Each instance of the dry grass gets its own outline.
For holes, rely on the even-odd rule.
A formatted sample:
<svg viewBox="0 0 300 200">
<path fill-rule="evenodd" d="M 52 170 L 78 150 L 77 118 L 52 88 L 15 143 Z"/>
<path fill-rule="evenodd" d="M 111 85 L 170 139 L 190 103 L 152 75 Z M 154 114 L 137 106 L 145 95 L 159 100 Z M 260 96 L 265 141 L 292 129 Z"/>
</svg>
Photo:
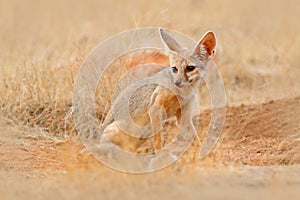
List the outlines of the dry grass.
<svg viewBox="0 0 300 200">
<path fill-rule="evenodd" d="M 137 27 L 158 26 L 176 29 L 197 39 L 208 29 L 214 30 L 218 37 L 218 56 L 216 60 L 224 79 L 229 104 L 242 103 L 250 103 L 299 94 L 300 83 L 297 79 L 300 73 L 298 66 L 299 58 L 300 29 L 297 21 L 299 17 L 298 6 L 290 2 L 275 2 L 271 5 L 260 1 L 260 6 L 251 2 L 230 1 L 226 2 L 190 1 L 166 1 L 158 2 L 152 1 L 106 2 L 91 1 L 84 4 L 79 1 L 44 2 L 36 3 L 13 1 L 1 1 L 1 27 L 0 35 L 2 39 L 1 44 L 0 76 L 1 110 L 8 113 L 13 118 L 26 122 L 31 121 L 31 115 L 40 115 L 39 119 L 35 119 L 37 124 L 54 123 L 57 118 L 61 121 L 60 111 L 65 110 L 67 106 L 71 104 L 72 88 L 75 75 L 82 61 L 97 44 L 106 38 L 121 31 Z M 60 124 L 50 130 L 55 131 L 61 128 Z M 285 12 L 280 10 L 284 4 Z M 54 119 L 49 119 L 50 115 Z"/>
<path fill-rule="evenodd" d="M 218 55 L 216 61 L 221 71 L 225 84 L 229 104 L 242 103 L 250 103 L 299 94 L 300 83 L 297 79 L 300 73 L 298 66 L 299 58 L 300 29 L 297 20 L 299 16 L 298 7 L 291 2 L 275 2 L 271 5 L 260 1 L 260 6 L 249 1 L 245 2 L 233 1 L 226 2 L 190 1 L 166 1 L 159 2 L 151 1 L 107 2 L 90 1 L 84 4 L 79 1 L 44 2 L 36 3 L 13 1 L 1 1 L 1 45 L 0 76 L 1 110 L 9 115 L 12 119 L 43 127 L 52 132 L 60 133 L 64 125 L 58 123 L 71 112 L 68 108 L 71 104 L 72 88 L 76 73 L 82 61 L 95 46 L 110 35 L 132 28 L 150 26 L 159 26 L 176 29 L 197 39 L 208 29 L 214 30 L 218 37 Z M 280 11 L 284 4 L 285 12 Z"/>
</svg>

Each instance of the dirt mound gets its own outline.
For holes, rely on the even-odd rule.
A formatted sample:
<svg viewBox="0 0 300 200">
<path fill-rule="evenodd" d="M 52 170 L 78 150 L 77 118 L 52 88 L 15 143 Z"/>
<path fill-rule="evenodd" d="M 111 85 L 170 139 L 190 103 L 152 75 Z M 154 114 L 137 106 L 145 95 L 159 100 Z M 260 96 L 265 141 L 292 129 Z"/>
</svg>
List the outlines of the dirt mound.
<svg viewBox="0 0 300 200">
<path fill-rule="evenodd" d="M 272 100 L 265 103 L 253 105 L 243 105 L 236 107 L 227 107 L 227 114 L 225 124 L 223 129 L 222 138 L 217 148 L 211 157 L 214 157 L 218 162 L 222 162 L 228 164 L 239 164 L 257 165 L 261 166 L 266 165 L 275 165 L 300 164 L 300 157 L 299 153 L 300 147 L 300 96 L 292 99 L 285 99 L 274 101 Z M 206 110 L 202 116 L 202 132 L 207 130 L 210 112 Z"/>
<path fill-rule="evenodd" d="M 236 165 L 243 164 L 259 166 L 280 165 L 300 164 L 300 157 L 299 153 L 300 149 L 300 97 L 290 99 L 285 99 L 267 102 L 262 104 L 250 105 L 242 105 L 235 107 L 227 107 L 227 114 L 222 137 L 216 149 L 206 158 L 200 161 L 198 159 L 199 145 L 196 141 L 188 151 L 180 160 L 180 162 L 187 163 L 201 162 L 203 164 L 215 164 Z M 102 165 L 91 156 L 82 145 L 79 140 L 73 141 L 59 141 L 55 140 L 51 137 L 32 136 L 29 132 L 22 135 L 18 134 L 13 134 L 14 129 L 8 124 L 0 124 L 3 128 L 1 132 L 0 149 L 0 163 L 3 170 L 7 171 L 12 170 L 25 171 L 53 169 L 56 170 L 72 170 L 81 168 L 96 167 Z M 211 110 L 204 110 L 201 115 L 201 128 L 198 132 L 202 140 L 209 126 Z"/>
</svg>

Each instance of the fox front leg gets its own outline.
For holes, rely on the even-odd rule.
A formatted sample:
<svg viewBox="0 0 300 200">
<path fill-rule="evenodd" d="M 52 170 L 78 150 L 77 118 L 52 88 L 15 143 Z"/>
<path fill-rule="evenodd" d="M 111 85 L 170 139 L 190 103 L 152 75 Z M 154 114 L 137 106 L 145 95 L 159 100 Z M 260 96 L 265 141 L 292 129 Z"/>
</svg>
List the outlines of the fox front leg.
<svg viewBox="0 0 300 200">
<path fill-rule="evenodd" d="M 165 123 L 166 118 L 166 114 L 165 110 L 162 106 L 158 105 L 154 105 L 150 107 L 149 111 L 149 115 L 151 123 L 151 125 L 152 135 L 153 135 L 160 131 L 163 127 Z"/>
<path fill-rule="evenodd" d="M 193 119 L 189 117 L 185 118 L 183 117 L 181 122 L 180 125 L 180 135 L 183 137 L 180 139 L 186 140 L 186 141 L 190 139 L 190 137 L 192 137 L 196 136 L 197 133 L 193 123 L 192 120 Z"/>
<path fill-rule="evenodd" d="M 196 129 L 193 122 L 193 118 L 197 112 L 194 110 L 197 110 L 197 107 L 195 107 L 196 103 L 197 103 L 196 98 L 193 98 L 188 101 L 182 109 L 182 113 L 181 117 L 180 126 L 179 124 L 181 134 L 180 134 L 183 138 L 181 139 L 188 140 L 189 140 L 190 137 L 198 136 L 197 133 Z"/>
<path fill-rule="evenodd" d="M 157 104 L 158 105 L 152 105 L 149 109 L 149 113 L 148 113 L 150 118 L 151 124 L 151 128 L 153 140 L 152 142 L 153 144 L 153 148 L 156 149 L 154 140 L 155 136 L 163 127 L 165 123 L 166 118 L 166 114 L 165 109 L 161 106 Z M 164 142 L 163 143 L 164 139 L 163 135 L 160 135 L 160 147 L 162 147 Z"/>
</svg>

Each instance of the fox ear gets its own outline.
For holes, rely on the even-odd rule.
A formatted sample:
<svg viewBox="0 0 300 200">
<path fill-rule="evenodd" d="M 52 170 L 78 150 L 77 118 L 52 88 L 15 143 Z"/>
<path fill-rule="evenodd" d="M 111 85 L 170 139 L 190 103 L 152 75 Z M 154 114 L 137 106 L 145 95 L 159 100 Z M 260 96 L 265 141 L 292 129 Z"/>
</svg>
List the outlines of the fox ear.
<svg viewBox="0 0 300 200">
<path fill-rule="evenodd" d="M 201 60 L 208 61 L 215 55 L 216 39 L 214 32 L 210 31 L 205 34 L 204 35 L 197 44 L 194 50 L 193 54 L 199 57 Z"/>
<path fill-rule="evenodd" d="M 164 29 L 160 28 L 159 27 L 159 32 L 162 42 L 164 45 L 165 49 L 169 51 L 169 50 L 177 52 L 180 52 L 181 48 L 182 49 L 180 45 L 176 42 L 174 38 L 169 35 Z"/>
</svg>

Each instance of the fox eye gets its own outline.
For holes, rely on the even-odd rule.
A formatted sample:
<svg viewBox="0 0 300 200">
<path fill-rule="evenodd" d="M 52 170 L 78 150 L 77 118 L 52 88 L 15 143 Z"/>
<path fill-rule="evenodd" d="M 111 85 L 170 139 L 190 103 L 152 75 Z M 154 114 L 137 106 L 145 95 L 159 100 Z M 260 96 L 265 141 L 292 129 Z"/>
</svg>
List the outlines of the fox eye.
<svg viewBox="0 0 300 200">
<path fill-rule="evenodd" d="M 187 70 L 189 71 L 193 71 L 195 68 L 195 66 L 187 66 Z"/>
<path fill-rule="evenodd" d="M 172 72 L 175 73 L 179 70 L 175 67 L 172 67 Z"/>
</svg>

